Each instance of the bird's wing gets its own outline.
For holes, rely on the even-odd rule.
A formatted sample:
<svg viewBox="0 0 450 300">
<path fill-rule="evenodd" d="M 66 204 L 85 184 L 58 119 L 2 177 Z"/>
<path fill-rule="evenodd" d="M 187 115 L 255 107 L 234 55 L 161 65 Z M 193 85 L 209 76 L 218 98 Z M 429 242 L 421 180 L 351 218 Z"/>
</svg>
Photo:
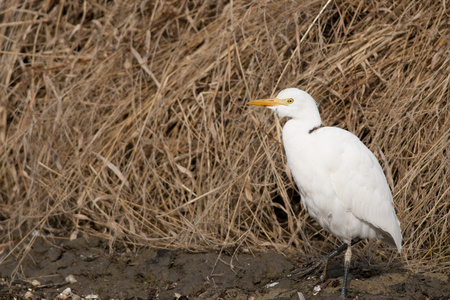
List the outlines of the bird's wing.
<svg viewBox="0 0 450 300">
<path fill-rule="evenodd" d="M 391 192 L 382 169 L 378 161 L 374 155 L 356 136 L 349 132 L 336 127 L 326 127 L 317 131 L 318 138 L 315 140 L 320 144 L 317 148 L 325 152 L 319 157 L 323 158 L 324 167 L 329 168 L 330 172 L 330 176 L 335 188 L 337 198 L 344 203 L 345 207 L 358 219 L 370 224 L 391 236 L 383 236 L 382 240 L 396 247 L 401 251 L 401 242 L 402 238 L 401 234 L 400 225 L 395 213 L 392 196 Z"/>
</svg>

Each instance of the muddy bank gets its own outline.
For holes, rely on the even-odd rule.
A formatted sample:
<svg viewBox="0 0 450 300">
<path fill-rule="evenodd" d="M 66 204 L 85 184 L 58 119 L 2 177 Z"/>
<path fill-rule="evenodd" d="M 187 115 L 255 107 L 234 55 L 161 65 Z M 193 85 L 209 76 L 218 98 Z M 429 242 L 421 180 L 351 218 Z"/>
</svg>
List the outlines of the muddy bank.
<svg viewBox="0 0 450 300">
<path fill-rule="evenodd" d="M 201 299 L 300 299 L 301 295 L 308 299 L 336 299 L 339 295 L 342 282 L 342 257 L 338 257 L 329 264 L 327 275 L 328 279 L 318 292 L 313 290 L 319 280 L 317 276 L 306 278 L 289 278 L 285 275 L 294 269 L 294 263 L 277 253 L 236 254 L 233 258 L 227 254 L 212 253 L 188 254 L 180 251 L 143 249 L 137 253 L 128 253 L 118 250 L 113 254 L 109 254 L 107 241 L 95 238 L 79 238 L 73 241 L 61 240 L 46 240 L 39 238 L 23 260 L 15 278 L 10 277 L 17 265 L 17 257 L 11 255 L 0 266 L 0 299 L 7 299 L 29 297 L 29 299 L 81 299 L 170 299 L 178 298 Z M 366 299 L 450 299 L 450 284 L 448 276 L 441 274 L 414 274 L 406 271 L 400 267 L 390 267 L 368 266 L 356 261 L 352 263 L 349 298 Z"/>
</svg>

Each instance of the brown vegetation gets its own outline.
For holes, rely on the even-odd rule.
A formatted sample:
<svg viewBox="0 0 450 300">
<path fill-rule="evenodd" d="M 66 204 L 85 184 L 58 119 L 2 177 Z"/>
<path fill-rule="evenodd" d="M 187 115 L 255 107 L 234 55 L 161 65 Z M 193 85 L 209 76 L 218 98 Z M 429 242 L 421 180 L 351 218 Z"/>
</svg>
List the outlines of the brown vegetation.
<svg viewBox="0 0 450 300">
<path fill-rule="evenodd" d="M 359 136 L 380 159 L 393 190 L 394 198 L 404 237 L 403 259 L 405 266 L 415 270 L 450 270 L 449 132 L 450 12 L 444 1 L 232 1 L 106 1 L 7 1 L 0 6 L 0 59 L 2 67 L 0 82 L 0 224 L 2 243 L 11 242 L 17 257 L 27 249 L 24 245 L 33 241 L 33 233 L 72 236 L 86 234 L 107 237 L 112 241 L 155 247 L 174 247 L 198 251 L 208 249 L 275 250 L 287 253 L 314 253 L 338 241 L 318 227 L 299 205 L 293 182 L 288 172 L 280 137 L 282 124 L 268 110 L 249 108 L 245 103 L 251 99 L 273 95 L 284 87 L 298 87 L 307 91 L 319 102 L 324 124 L 346 128 Z M 379 247 L 382 256 L 396 255 L 381 244 L 370 241 L 371 249 Z"/>
</svg>

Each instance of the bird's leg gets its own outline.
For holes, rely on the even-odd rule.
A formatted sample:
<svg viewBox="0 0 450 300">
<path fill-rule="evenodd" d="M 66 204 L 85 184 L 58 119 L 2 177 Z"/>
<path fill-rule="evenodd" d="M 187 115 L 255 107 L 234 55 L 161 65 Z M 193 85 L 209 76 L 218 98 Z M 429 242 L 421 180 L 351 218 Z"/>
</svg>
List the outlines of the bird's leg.
<svg viewBox="0 0 450 300">
<path fill-rule="evenodd" d="M 295 276 L 299 276 L 303 277 L 312 273 L 323 265 L 324 267 L 322 274 L 320 278 L 323 282 L 325 279 L 326 275 L 326 271 L 328 260 L 336 256 L 346 250 L 348 246 L 346 243 L 345 243 L 340 246 L 319 260 L 308 266 L 307 268 L 303 269 L 297 269 L 293 271 L 289 274 L 286 276 L 290 277 Z M 360 237 L 355 239 L 351 241 L 351 245 L 354 245 L 361 241 Z"/>
<path fill-rule="evenodd" d="M 349 245 L 347 249 L 345 254 L 344 267 L 344 272 L 343 285 L 339 299 L 346 299 L 347 288 L 348 284 L 348 277 L 350 264 L 352 252 L 351 251 L 351 245 Z"/>
<path fill-rule="evenodd" d="M 308 275 L 312 273 L 317 269 L 324 265 L 324 272 L 322 273 L 326 273 L 326 267 L 329 259 L 330 259 L 341 253 L 346 249 L 347 249 L 347 244 L 344 243 L 339 247 L 334 250 L 314 263 L 308 266 L 307 268 L 303 269 L 297 269 L 291 272 L 288 276 L 288 277 L 295 276 L 303 276 L 301 277 Z M 322 275 L 321 277 L 326 277 Z"/>
</svg>

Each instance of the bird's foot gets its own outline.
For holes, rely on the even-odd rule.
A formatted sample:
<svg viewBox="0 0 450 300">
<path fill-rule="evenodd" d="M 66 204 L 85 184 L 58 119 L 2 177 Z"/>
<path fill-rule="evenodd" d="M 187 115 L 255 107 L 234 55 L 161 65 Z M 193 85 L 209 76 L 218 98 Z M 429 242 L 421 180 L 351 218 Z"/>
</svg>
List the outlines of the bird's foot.
<svg viewBox="0 0 450 300">
<path fill-rule="evenodd" d="M 314 273 L 320 268 L 327 265 L 328 259 L 329 258 L 325 257 L 311 264 L 305 268 L 300 268 L 293 271 L 287 275 L 287 277 L 291 277 L 295 276 L 304 277 L 313 273 Z M 324 278 L 322 278 L 324 274 L 322 274 L 321 278 L 322 282 Z"/>
<path fill-rule="evenodd" d="M 340 300 L 344 300 L 347 299 L 347 288 L 345 285 L 341 291 L 340 295 L 338 299 Z"/>
</svg>

